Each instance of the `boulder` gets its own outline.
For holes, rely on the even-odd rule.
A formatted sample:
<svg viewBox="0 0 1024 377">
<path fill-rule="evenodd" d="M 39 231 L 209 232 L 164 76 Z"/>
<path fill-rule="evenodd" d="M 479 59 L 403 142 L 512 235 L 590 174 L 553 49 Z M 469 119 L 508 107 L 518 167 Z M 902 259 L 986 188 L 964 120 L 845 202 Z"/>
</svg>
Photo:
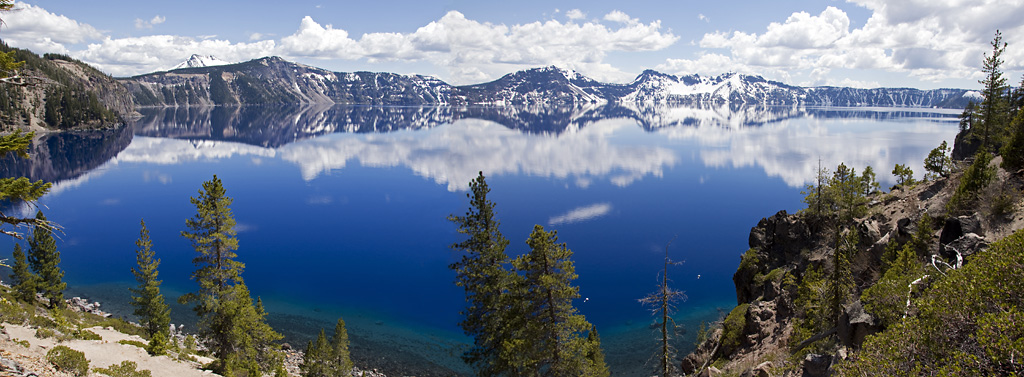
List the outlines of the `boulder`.
<svg viewBox="0 0 1024 377">
<path fill-rule="evenodd" d="M 940 244 L 945 245 L 953 242 L 968 233 L 983 234 L 980 217 L 976 213 L 969 216 L 960 216 L 947 218 L 944 223 L 943 228 L 940 234 Z"/>
<path fill-rule="evenodd" d="M 832 361 L 832 355 L 809 354 L 803 359 L 802 372 L 802 377 L 824 377 L 828 376 Z"/>
<path fill-rule="evenodd" d="M 989 244 L 985 238 L 973 233 L 968 233 L 956 239 L 956 240 L 942 246 L 943 256 L 951 260 L 955 260 L 957 252 L 959 252 L 962 258 L 987 249 Z"/>
<path fill-rule="evenodd" d="M 865 311 L 861 302 L 858 300 L 845 307 L 839 322 L 839 327 L 837 333 L 841 344 L 847 347 L 855 348 L 859 348 L 867 336 L 878 332 L 882 330 L 873 316 Z"/>
<path fill-rule="evenodd" d="M 719 376 L 723 374 L 723 372 L 713 366 L 711 366 L 701 371 L 696 375 L 699 377 L 712 377 Z"/>
</svg>

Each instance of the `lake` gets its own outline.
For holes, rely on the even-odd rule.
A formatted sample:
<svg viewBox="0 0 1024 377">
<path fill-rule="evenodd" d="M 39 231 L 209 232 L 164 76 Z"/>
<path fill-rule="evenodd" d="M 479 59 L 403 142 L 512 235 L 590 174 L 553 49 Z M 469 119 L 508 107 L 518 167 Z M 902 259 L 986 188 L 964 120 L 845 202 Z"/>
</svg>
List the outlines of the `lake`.
<svg viewBox="0 0 1024 377">
<path fill-rule="evenodd" d="M 141 109 L 143 116 L 124 128 L 103 131 L 50 134 L 34 147 L 32 160 L 4 160 L 4 176 L 24 175 L 56 183 L 40 203 L 48 217 L 65 227 L 58 243 L 69 288 L 67 293 L 101 301 L 107 311 L 130 314 L 127 302 L 140 219 L 146 220 L 160 264 L 164 293 L 171 300 L 195 288 L 189 278 L 194 252 L 180 233 L 195 210 L 188 200 L 215 174 L 222 179 L 238 222 L 239 260 L 247 264 L 243 275 L 253 294 L 263 298 L 271 323 L 297 348 L 342 315 L 348 323 L 357 364 L 422 375 L 469 373 L 458 357 L 467 339 L 457 327 L 465 297 L 447 266 L 460 256 L 448 247 L 460 237 L 446 216 L 466 211 L 468 182 L 481 171 L 486 175 L 503 233 L 511 242 L 508 252 L 513 256 L 527 251 L 525 241 L 535 223 L 554 230 L 573 252 L 581 297 L 575 305 L 600 330 L 613 375 L 643 375 L 655 345 L 651 313 L 636 301 L 656 289 L 666 243 L 671 257 L 686 262 L 668 271 L 674 287 L 688 294 L 675 316 L 684 329 L 678 343 L 684 354 L 692 345 L 699 321 L 712 321 L 736 304 L 732 276 L 746 248 L 749 231 L 762 217 L 803 208 L 801 189 L 812 181 L 819 165 L 833 169 L 842 161 L 858 170 L 871 165 L 884 188 L 896 182 L 889 172 L 896 163 L 907 164 L 921 177 L 923 158 L 944 140 L 951 142 L 957 131 L 957 110 L 897 108 L 712 107 L 612 106 L 566 108 L 444 107 L 290 107 Z M 192 326 L 191 311 L 175 304 L 172 321 Z"/>
</svg>

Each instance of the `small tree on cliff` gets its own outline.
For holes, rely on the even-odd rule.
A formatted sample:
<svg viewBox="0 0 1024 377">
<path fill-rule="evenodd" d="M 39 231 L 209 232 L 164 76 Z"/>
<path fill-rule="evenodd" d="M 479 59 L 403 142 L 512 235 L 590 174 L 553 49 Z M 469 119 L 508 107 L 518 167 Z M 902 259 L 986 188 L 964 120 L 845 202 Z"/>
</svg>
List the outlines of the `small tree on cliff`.
<svg viewBox="0 0 1024 377">
<path fill-rule="evenodd" d="M 1007 105 L 1006 96 L 1008 86 L 1000 68 L 1003 62 L 1001 56 L 1007 45 L 1002 39 L 1001 33 L 998 29 L 991 44 L 993 49 L 991 55 L 986 54 L 983 63 L 983 72 L 986 77 L 978 82 L 985 86 L 982 93 L 984 98 L 979 107 L 982 130 L 982 150 L 986 152 L 992 152 L 990 141 L 991 136 L 998 136 L 1005 123 Z"/>
<path fill-rule="evenodd" d="M 161 261 L 156 258 L 145 222 L 142 219 L 139 239 L 135 243 L 137 248 L 136 253 L 137 267 L 131 269 L 139 287 L 130 289 L 133 295 L 131 304 L 135 307 L 133 314 L 139 317 L 140 321 L 150 338 L 147 350 L 150 354 L 156 355 L 165 354 L 169 339 L 170 310 L 160 291 L 161 282 L 158 278 L 158 268 Z"/>
<path fill-rule="evenodd" d="M 470 183 L 470 193 L 466 194 L 470 201 L 469 210 L 462 216 L 450 215 L 447 219 L 458 225 L 457 232 L 468 237 L 451 245 L 452 249 L 464 253 L 458 262 L 451 264 L 450 268 L 456 272 L 456 285 L 464 288 L 468 306 L 462 311 L 463 319 L 459 324 L 465 333 L 473 338 L 473 345 L 462 357 L 464 361 L 472 366 L 480 376 L 493 376 L 513 373 L 514 367 L 510 359 L 516 355 L 506 350 L 511 340 L 510 327 L 506 320 L 510 315 L 508 309 L 509 303 L 508 290 L 517 278 L 507 267 L 508 258 L 504 251 L 509 242 L 498 229 L 499 223 L 495 218 L 494 210 L 495 204 L 486 198 L 490 190 L 481 171 L 479 176 Z"/>
<path fill-rule="evenodd" d="M 29 242 L 28 262 L 39 278 L 37 282 L 37 289 L 49 302 L 49 308 L 55 308 L 63 306 L 63 292 L 67 285 L 62 281 L 64 273 L 60 266 L 61 258 L 54 239 L 51 228 L 44 226 L 36 226 L 33 230 L 33 234 Z M 48 223 L 46 218 L 40 210 L 35 219 L 40 223 Z"/>
</svg>

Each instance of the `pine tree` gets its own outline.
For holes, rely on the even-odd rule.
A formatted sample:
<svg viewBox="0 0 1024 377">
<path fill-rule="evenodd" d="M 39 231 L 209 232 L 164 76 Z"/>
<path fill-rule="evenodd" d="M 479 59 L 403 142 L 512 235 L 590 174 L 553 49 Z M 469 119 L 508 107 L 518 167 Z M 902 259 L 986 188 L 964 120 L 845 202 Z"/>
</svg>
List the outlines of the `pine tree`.
<svg viewBox="0 0 1024 377">
<path fill-rule="evenodd" d="M 1018 110 L 1009 128 L 1010 133 L 1006 143 L 999 152 L 1003 156 L 1002 168 L 1013 171 L 1024 168 L 1024 106 Z"/>
<path fill-rule="evenodd" d="M 982 128 L 982 151 L 991 152 L 989 148 L 994 147 L 990 143 L 990 137 L 997 136 L 1003 126 L 1007 105 L 1005 96 L 1008 88 L 1006 81 L 1000 68 L 1003 62 L 1001 56 L 1007 45 L 1002 39 L 1001 33 L 998 29 L 991 44 L 993 50 L 991 55 L 986 54 L 983 63 L 983 72 L 986 77 L 978 82 L 985 86 L 982 93 L 983 99 L 979 107 Z"/>
<path fill-rule="evenodd" d="M 556 231 L 547 232 L 541 225 L 536 225 L 527 242 L 531 251 L 513 261 L 515 268 L 523 273 L 523 301 L 526 305 L 527 319 L 519 335 L 530 347 L 521 349 L 525 368 L 533 375 L 560 376 L 590 376 L 597 368 L 586 357 L 588 343 L 583 334 L 592 327 L 573 305 L 572 300 L 579 297 L 578 288 L 571 283 L 577 278 L 571 258 L 572 253 L 563 242 L 559 245 Z"/>
<path fill-rule="evenodd" d="M 51 184 L 42 181 L 30 182 L 28 178 L 23 177 L 0 178 L 0 201 L 13 202 L 23 202 L 32 204 L 49 191 Z M 27 152 L 35 133 L 23 134 L 21 130 L 16 130 L 12 133 L 0 136 L 0 158 L 12 153 L 24 159 L 28 156 Z M 38 227 L 54 229 L 55 225 L 47 221 L 41 221 L 37 218 L 23 218 L 7 215 L 0 209 L 0 225 L 13 227 L 9 230 L 0 228 L 0 233 L 19 239 L 23 239 L 23 235 L 18 231 L 18 227 Z"/>
<path fill-rule="evenodd" d="M 450 248 L 464 253 L 458 262 L 451 264 L 450 268 L 456 272 L 456 285 L 464 288 L 468 305 L 461 313 L 464 318 L 459 324 L 467 336 L 474 337 L 473 346 L 463 354 L 463 360 L 474 368 L 478 376 L 492 376 L 513 373 L 514 363 L 509 359 L 517 355 L 507 350 L 514 341 L 508 332 L 513 328 L 507 322 L 515 316 L 508 311 L 508 291 L 517 277 L 507 268 L 508 258 L 505 252 L 508 242 L 498 229 L 499 224 L 494 215 L 495 204 L 486 198 L 490 190 L 481 171 L 477 178 L 470 182 L 470 209 L 462 216 L 449 215 L 448 220 L 458 224 L 457 232 L 466 235 L 466 240 L 452 244 Z"/>
<path fill-rule="evenodd" d="M 344 320 L 339 318 L 335 328 L 333 336 L 331 340 L 331 364 L 333 376 L 348 376 L 352 374 L 353 364 L 350 357 L 349 346 L 349 341 L 348 334 Z"/>
<path fill-rule="evenodd" d="M 588 332 L 587 343 L 588 348 L 586 357 L 592 367 L 588 376 L 593 377 L 610 377 L 610 372 L 605 361 L 605 357 L 601 347 L 601 342 L 600 337 L 595 326 L 592 325 L 590 331 Z"/>
<path fill-rule="evenodd" d="M 948 154 L 949 150 L 947 142 L 943 141 L 940 145 L 931 151 L 924 161 L 924 167 L 927 172 L 925 178 L 926 179 L 936 179 L 940 177 L 948 177 L 952 167 L 952 160 Z"/>
<path fill-rule="evenodd" d="M 26 256 L 19 244 L 15 244 L 13 252 L 13 256 L 14 262 L 12 268 L 13 272 L 12 276 L 13 290 L 16 298 L 22 301 L 29 303 L 34 304 L 36 300 L 37 286 L 39 278 L 32 272 L 26 260 Z"/>
<path fill-rule="evenodd" d="M 324 329 L 321 328 L 319 335 L 315 341 L 308 342 L 307 348 L 303 358 L 303 362 L 299 365 L 302 377 L 320 377 L 343 376 L 345 374 L 335 374 L 331 369 L 329 363 L 331 349 L 328 343 Z"/>
<path fill-rule="evenodd" d="M 59 265 L 61 260 L 59 252 L 56 247 L 51 228 L 40 226 L 36 226 L 33 230 L 33 235 L 29 242 L 29 248 L 28 261 L 32 268 L 39 278 L 37 288 L 49 302 L 49 308 L 55 308 L 63 306 L 63 292 L 67 285 L 62 280 L 64 273 Z M 35 217 L 37 221 L 43 223 L 48 221 L 40 210 Z"/>
<path fill-rule="evenodd" d="M 281 356 L 270 345 L 281 338 L 265 321 L 265 314 L 261 302 L 254 306 L 250 293 L 241 276 L 244 264 L 235 260 L 238 243 L 234 227 L 236 223 L 229 207 L 233 200 L 226 196 L 222 183 L 215 175 L 212 180 L 204 182 L 198 196 L 190 199 L 197 211 L 194 217 L 185 222 L 189 230 L 180 234 L 190 240 L 194 248 L 199 255 L 193 259 L 196 269 L 191 276 L 199 285 L 199 290 L 182 296 L 180 300 L 182 304 L 195 303 L 194 310 L 199 318 L 198 329 L 209 341 L 209 346 L 218 360 L 214 367 L 215 371 L 229 376 L 241 370 L 256 376 L 262 370 L 280 368 Z"/>
<path fill-rule="evenodd" d="M 136 253 L 137 267 L 131 269 L 139 287 L 130 289 L 133 295 L 131 304 L 135 308 L 133 314 L 138 316 L 150 339 L 148 350 L 149 354 L 158 355 L 165 353 L 168 345 L 169 336 L 170 310 L 160 291 L 161 282 L 158 278 L 158 268 L 161 260 L 155 258 L 155 252 L 151 249 L 152 245 L 146 223 L 142 219 L 139 239 L 135 243 L 137 248 Z"/>
</svg>

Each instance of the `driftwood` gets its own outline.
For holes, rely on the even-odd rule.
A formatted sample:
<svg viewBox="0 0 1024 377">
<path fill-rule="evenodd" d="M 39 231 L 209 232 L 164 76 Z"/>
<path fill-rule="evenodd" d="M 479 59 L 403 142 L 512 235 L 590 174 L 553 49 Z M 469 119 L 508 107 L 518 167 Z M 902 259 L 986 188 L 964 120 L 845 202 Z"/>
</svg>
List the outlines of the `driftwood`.
<svg viewBox="0 0 1024 377">
<path fill-rule="evenodd" d="M 837 326 L 813 336 L 803 341 L 796 346 L 792 351 L 792 353 L 796 353 L 805 347 L 817 341 L 825 338 L 832 335 L 836 334 L 838 331 L 838 326 Z"/>
</svg>

